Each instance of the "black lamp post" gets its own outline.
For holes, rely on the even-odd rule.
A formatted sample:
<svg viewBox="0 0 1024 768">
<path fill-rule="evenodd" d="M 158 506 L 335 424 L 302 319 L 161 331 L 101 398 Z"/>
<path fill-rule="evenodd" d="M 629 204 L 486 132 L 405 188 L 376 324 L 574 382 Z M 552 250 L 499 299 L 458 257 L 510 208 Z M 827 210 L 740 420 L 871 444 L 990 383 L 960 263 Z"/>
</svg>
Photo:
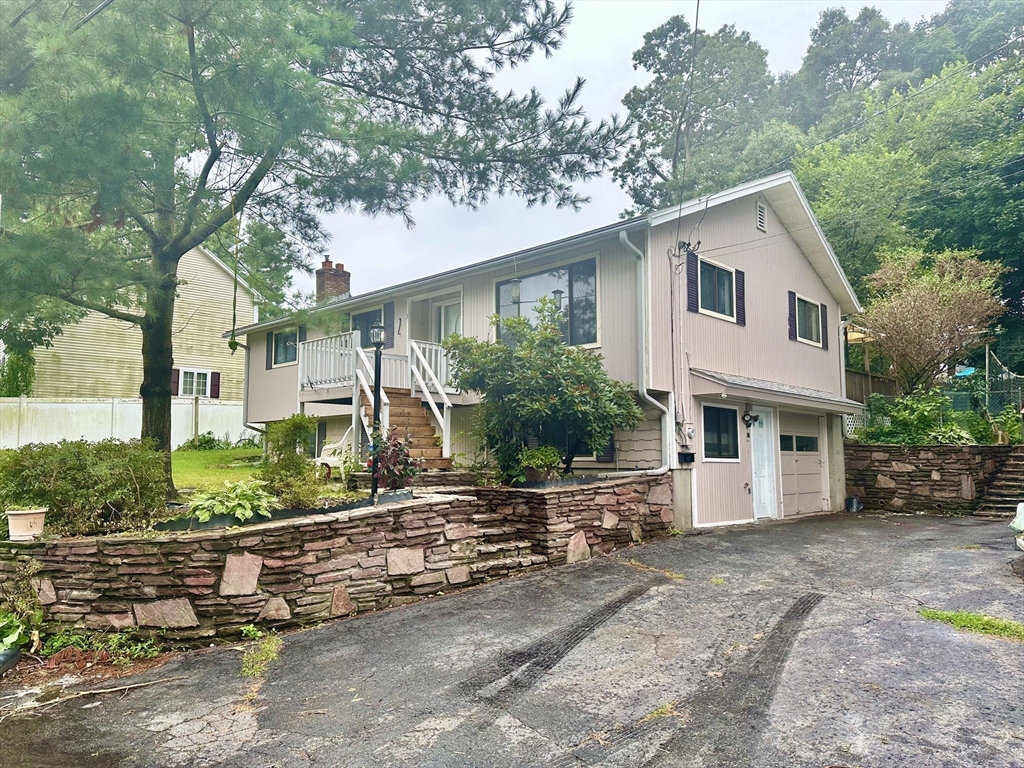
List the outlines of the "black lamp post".
<svg viewBox="0 0 1024 768">
<path fill-rule="evenodd" d="M 370 340 L 375 350 L 374 362 L 373 405 L 372 428 L 374 444 L 373 448 L 371 482 L 371 495 L 372 503 L 376 504 L 378 489 L 377 457 L 380 447 L 377 443 L 381 438 L 380 411 L 381 376 L 382 348 L 386 341 L 386 329 L 378 320 L 369 329 Z"/>
</svg>

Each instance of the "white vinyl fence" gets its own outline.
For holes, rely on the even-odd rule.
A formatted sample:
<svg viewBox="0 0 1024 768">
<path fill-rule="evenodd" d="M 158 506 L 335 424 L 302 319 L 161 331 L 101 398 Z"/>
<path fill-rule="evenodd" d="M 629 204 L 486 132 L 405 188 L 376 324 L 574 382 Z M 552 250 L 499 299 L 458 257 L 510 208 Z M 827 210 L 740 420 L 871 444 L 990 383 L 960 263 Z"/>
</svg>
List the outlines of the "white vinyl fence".
<svg viewBox="0 0 1024 768">
<path fill-rule="evenodd" d="M 102 399 L 49 399 L 22 397 L 18 398 L 0 398 L 0 449 L 16 448 L 31 443 L 50 443 L 64 439 L 97 441 L 113 437 L 122 441 L 140 437 L 142 413 L 141 399 L 114 398 Z M 237 441 L 244 432 L 242 402 L 174 397 L 172 401 L 172 447 L 177 447 L 197 433 L 211 432 L 219 438 Z"/>
</svg>

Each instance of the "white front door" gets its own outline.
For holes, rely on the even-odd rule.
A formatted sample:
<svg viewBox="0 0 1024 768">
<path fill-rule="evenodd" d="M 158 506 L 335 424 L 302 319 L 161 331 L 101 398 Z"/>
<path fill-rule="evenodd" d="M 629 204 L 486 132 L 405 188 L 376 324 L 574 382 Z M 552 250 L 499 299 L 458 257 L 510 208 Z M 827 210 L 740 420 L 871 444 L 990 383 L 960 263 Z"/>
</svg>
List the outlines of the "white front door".
<svg viewBox="0 0 1024 768">
<path fill-rule="evenodd" d="M 775 433 L 773 411 L 769 408 L 751 408 L 750 414 L 759 418 L 751 424 L 752 491 L 755 519 L 770 518 L 776 517 L 777 505 L 775 451 Z"/>
</svg>

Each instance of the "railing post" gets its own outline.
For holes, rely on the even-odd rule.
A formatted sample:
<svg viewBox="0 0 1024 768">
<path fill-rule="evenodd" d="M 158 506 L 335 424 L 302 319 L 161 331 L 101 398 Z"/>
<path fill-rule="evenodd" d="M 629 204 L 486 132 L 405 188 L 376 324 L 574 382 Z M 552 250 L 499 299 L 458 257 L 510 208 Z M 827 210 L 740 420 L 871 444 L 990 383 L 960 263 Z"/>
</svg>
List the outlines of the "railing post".
<svg viewBox="0 0 1024 768">
<path fill-rule="evenodd" d="M 360 428 L 361 423 L 360 410 L 360 387 L 358 379 L 353 369 L 353 374 L 352 419 L 352 443 L 353 456 L 358 458 L 360 455 L 361 433 Z"/>
<path fill-rule="evenodd" d="M 409 387 L 411 396 L 415 396 L 415 392 L 416 382 L 412 372 L 414 364 L 414 350 L 417 345 L 415 340 L 409 338 L 407 353 L 410 383 Z"/>
<path fill-rule="evenodd" d="M 445 405 L 443 414 L 442 437 L 442 458 L 451 458 L 451 408 Z"/>
</svg>

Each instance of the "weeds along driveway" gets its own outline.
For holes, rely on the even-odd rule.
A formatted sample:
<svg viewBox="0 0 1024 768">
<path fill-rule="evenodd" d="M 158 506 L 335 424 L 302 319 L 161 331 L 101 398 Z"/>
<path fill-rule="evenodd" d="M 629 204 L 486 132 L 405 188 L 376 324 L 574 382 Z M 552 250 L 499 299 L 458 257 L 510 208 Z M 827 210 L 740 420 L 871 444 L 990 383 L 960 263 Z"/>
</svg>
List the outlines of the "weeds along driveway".
<svg viewBox="0 0 1024 768">
<path fill-rule="evenodd" d="M 573 566 L 559 568 L 286 636 L 281 657 L 258 684 L 239 677 L 240 653 L 226 649 L 188 654 L 128 682 L 184 676 L 178 680 L 115 695 L 66 702 L 38 717 L 9 719 L 0 725 L 0 763 L 6 768 L 62 766 L 537 766 L 988 766 L 1024 766 L 1024 644 L 966 633 L 917 616 L 920 607 L 968 610 L 1024 621 L 1024 582 L 1010 571 L 1014 554 L 1005 524 L 963 519 L 834 516 L 673 538 Z"/>
</svg>

